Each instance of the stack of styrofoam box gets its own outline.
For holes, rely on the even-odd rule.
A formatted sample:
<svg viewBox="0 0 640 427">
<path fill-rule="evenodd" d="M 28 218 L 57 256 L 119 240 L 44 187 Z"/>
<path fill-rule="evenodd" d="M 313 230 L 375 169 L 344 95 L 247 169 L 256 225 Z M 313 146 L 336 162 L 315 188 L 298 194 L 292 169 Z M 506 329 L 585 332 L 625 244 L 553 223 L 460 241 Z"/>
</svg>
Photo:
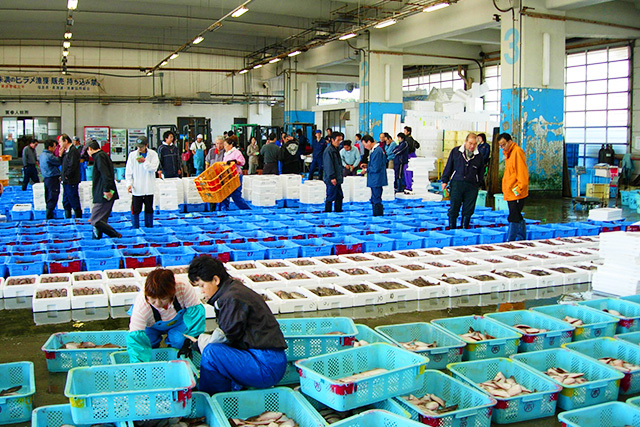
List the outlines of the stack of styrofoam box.
<svg viewBox="0 0 640 427">
<path fill-rule="evenodd" d="M 259 175 L 245 175 L 247 176 L 243 176 L 242 187 L 242 195 L 243 199 L 248 200 L 252 199 L 251 198 L 251 194 L 252 184 L 254 180 Z"/>
<path fill-rule="evenodd" d="M 38 211 L 42 211 L 46 210 L 46 202 L 44 192 L 44 183 L 34 183 L 32 189 L 33 187 L 33 209 Z"/>
<path fill-rule="evenodd" d="M 432 157 L 418 157 L 409 159 L 408 170 L 413 171 L 413 176 L 412 191 L 414 195 L 427 196 L 430 187 L 429 176 L 430 171 L 434 169 L 436 159 Z"/>
<path fill-rule="evenodd" d="M 637 295 L 640 291 L 640 233 L 619 231 L 621 232 L 616 232 L 602 233 L 600 236 L 600 255 L 604 260 L 604 264 L 599 267 L 592 280 L 593 286 L 593 290 L 620 296 Z"/>
<path fill-rule="evenodd" d="M 161 210 L 179 210 L 178 204 L 182 203 L 184 199 L 184 194 L 182 184 L 180 180 L 168 179 L 157 179 L 155 185 L 154 205 Z"/>
<path fill-rule="evenodd" d="M 276 200 L 282 199 L 282 192 L 279 176 L 257 176 L 252 179 L 250 197 L 251 203 L 255 206 L 267 207 L 276 205 Z"/>
<path fill-rule="evenodd" d="M 183 190 L 184 197 L 183 202 L 185 204 L 199 204 L 203 203 L 202 199 L 198 191 L 194 181 L 195 177 L 185 177 L 187 178 L 182 178 Z"/>
<path fill-rule="evenodd" d="M 320 204 L 324 203 L 326 192 L 326 187 L 323 181 L 307 180 L 300 187 L 300 203 L 305 204 Z"/>
<path fill-rule="evenodd" d="M 392 169 L 387 169 L 386 174 L 387 172 L 387 179 L 388 185 L 383 187 L 382 198 L 383 201 L 391 201 L 395 200 L 395 195 L 394 184 L 395 174 Z"/>
<path fill-rule="evenodd" d="M 622 219 L 622 209 L 616 208 L 600 208 L 598 209 L 591 209 L 589 212 L 589 219 L 596 221 L 614 221 Z"/>
<path fill-rule="evenodd" d="M 128 190 L 125 180 L 120 182 L 116 182 L 116 186 L 119 198 L 115 202 L 113 206 L 113 212 L 130 212 L 132 199 L 131 193 L 128 192 Z"/>
<path fill-rule="evenodd" d="M 347 200 L 351 202 L 367 202 L 370 198 L 370 191 L 366 184 L 366 177 L 356 176 L 349 176 L 344 178 L 343 191 L 345 197 L 343 201 L 347 202 Z"/>
<path fill-rule="evenodd" d="M 302 179 L 301 175 L 297 174 L 287 174 L 279 176 L 280 182 L 284 199 L 299 199 L 300 195 L 300 187 L 302 184 Z"/>
<path fill-rule="evenodd" d="M 82 181 L 79 185 L 79 191 L 80 203 L 82 208 L 91 208 L 93 204 L 92 181 Z"/>
<path fill-rule="evenodd" d="M 0 160 L 0 180 L 8 180 L 9 178 L 9 161 L 5 160 Z"/>
</svg>

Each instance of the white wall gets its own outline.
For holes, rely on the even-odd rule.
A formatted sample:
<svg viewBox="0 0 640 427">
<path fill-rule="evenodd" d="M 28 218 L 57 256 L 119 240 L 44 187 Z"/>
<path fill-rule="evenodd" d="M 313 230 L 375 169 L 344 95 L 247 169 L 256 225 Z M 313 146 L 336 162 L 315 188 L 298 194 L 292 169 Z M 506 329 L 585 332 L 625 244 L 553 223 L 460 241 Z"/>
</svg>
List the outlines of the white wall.
<svg viewBox="0 0 640 427">
<path fill-rule="evenodd" d="M 631 114 L 631 140 L 632 154 L 636 157 L 640 157 L 640 46 L 637 44 L 633 51 L 632 82 L 633 80 L 632 93 L 632 98 L 631 103 L 632 107 Z M 635 173 L 640 174 L 640 161 L 635 161 Z"/>
</svg>

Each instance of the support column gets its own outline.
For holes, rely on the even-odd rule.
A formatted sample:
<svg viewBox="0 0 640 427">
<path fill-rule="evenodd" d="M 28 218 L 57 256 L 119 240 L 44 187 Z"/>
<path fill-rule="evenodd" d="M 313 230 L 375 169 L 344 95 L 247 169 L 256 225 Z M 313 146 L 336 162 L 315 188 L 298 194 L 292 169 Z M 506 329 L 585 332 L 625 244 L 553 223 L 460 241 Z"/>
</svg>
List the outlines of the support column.
<svg viewBox="0 0 640 427">
<path fill-rule="evenodd" d="M 311 110 L 316 104 L 317 79 L 315 75 L 307 74 L 303 74 L 303 71 L 299 70 L 296 64 L 285 76 L 285 102 L 284 123 L 315 123 L 315 113 Z"/>
<path fill-rule="evenodd" d="M 360 89 L 359 122 L 360 133 L 372 135 L 376 139 L 383 130 L 382 121 L 384 114 L 402 114 L 403 108 L 402 103 L 403 56 L 392 53 L 379 53 L 388 51 L 385 43 L 375 43 L 373 33 L 368 48 L 362 56 L 360 64 Z"/>
<path fill-rule="evenodd" d="M 523 148 L 527 156 L 531 190 L 562 190 L 564 94 L 565 22 L 555 21 L 522 16 L 516 7 L 514 22 L 511 13 L 502 14 L 501 36 L 501 132 L 510 133 L 515 141 Z"/>
</svg>

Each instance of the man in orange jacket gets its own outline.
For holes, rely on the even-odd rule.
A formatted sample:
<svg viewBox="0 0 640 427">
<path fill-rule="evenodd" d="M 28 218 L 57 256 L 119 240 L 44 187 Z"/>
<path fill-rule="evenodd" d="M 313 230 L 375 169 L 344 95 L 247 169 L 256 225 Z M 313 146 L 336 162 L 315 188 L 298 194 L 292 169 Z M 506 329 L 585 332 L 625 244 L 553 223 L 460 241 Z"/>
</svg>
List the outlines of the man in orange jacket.
<svg viewBox="0 0 640 427">
<path fill-rule="evenodd" d="M 509 224 L 507 241 L 526 240 L 526 223 L 522 215 L 525 200 L 528 196 L 529 192 L 529 177 L 525 154 L 522 148 L 515 144 L 511 137 L 508 133 L 501 133 L 498 138 L 498 143 L 505 157 L 505 166 L 502 184 L 502 188 L 504 200 L 508 202 L 509 212 L 508 220 Z"/>
</svg>

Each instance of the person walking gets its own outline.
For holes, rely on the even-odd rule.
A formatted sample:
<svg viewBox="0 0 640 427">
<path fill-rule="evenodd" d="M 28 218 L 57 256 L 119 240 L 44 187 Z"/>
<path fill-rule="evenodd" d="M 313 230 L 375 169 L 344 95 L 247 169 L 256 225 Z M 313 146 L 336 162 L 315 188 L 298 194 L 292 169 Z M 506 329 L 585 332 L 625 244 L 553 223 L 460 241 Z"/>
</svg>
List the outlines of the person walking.
<svg viewBox="0 0 640 427">
<path fill-rule="evenodd" d="M 318 129 L 314 133 L 315 138 L 312 144 L 312 160 L 309 168 L 309 172 L 308 179 L 313 181 L 313 177 L 317 169 L 318 173 L 319 179 L 322 179 L 323 175 L 323 169 L 322 165 L 323 159 L 323 153 L 325 149 L 327 144 L 326 140 L 322 136 L 322 131 Z"/>
<path fill-rule="evenodd" d="M 203 134 L 198 134 L 195 141 L 191 144 L 190 149 L 193 159 L 193 163 L 195 170 L 196 177 L 204 171 L 205 167 L 205 160 L 206 146 L 203 140 Z"/>
<path fill-rule="evenodd" d="M 382 201 L 382 197 L 383 187 L 388 185 L 387 175 L 386 170 L 387 162 L 385 150 L 377 144 L 371 135 L 365 135 L 362 140 L 365 148 L 370 152 L 368 165 L 366 170 L 367 180 L 367 185 L 371 190 L 371 196 L 370 200 L 372 205 L 373 216 L 383 216 L 384 212 Z"/>
<path fill-rule="evenodd" d="M 54 155 L 57 144 L 55 140 L 46 140 L 44 144 L 44 149 L 39 158 L 41 170 L 44 181 L 45 198 L 46 204 L 46 219 L 53 219 L 55 210 L 59 199 L 60 191 L 60 168 L 61 162 L 59 158 Z"/>
<path fill-rule="evenodd" d="M 279 175 L 278 166 L 278 162 L 280 154 L 280 150 L 276 143 L 276 135 L 273 133 L 271 133 L 268 138 L 267 142 L 261 149 L 260 153 L 263 157 L 264 161 L 263 171 L 263 175 Z"/>
<path fill-rule="evenodd" d="M 251 209 L 247 204 L 242 197 L 242 170 L 245 163 L 245 159 L 242 153 L 236 147 L 235 141 L 230 138 L 227 138 L 224 143 L 225 154 L 223 160 L 225 162 L 229 165 L 235 165 L 238 171 L 240 182 L 240 186 L 228 197 L 221 203 L 221 210 L 228 210 L 230 202 L 231 198 L 240 210 L 247 210 Z"/>
<path fill-rule="evenodd" d="M 36 148 L 38 144 L 38 140 L 34 139 L 29 142 L 28 146 L 25 146 L 22 152 L 23 176 L 22 191 L 26 191 L 28 185 L 31 181 L 34 183 L 39 183 L 39 180 L 37 166 L 38 161 L 37 160 Z"/>
<path fill-rule="evenodd" d="M 468 133 L 464 144 L 453 149 L 451 151 L 442 175 L 442 187 L 444 192 L 448 186 L 451 204 L 449 210 L 449 229 L 457 229 L 457 219 L 462 206 L 462 228 L 466 229 L 470 228 L 470 221 L 475 209 L 478 192 L 484 181 L 484 159 L 477 149 L 477 139 L 475 133 Z"/>
<path fill-rule="evenodd" d="M 140 221 L 139 216 L 143 207 L 145 212 L 144 217 L 145 227 L 149 228 L 153 227 L 154 200 L 155 186 L 155 173 L 159 164 L 159 159 L 158 155 L 155 151 L 148 148 L 148 139 L 142 135 L 136 140 L 137 150 L 130 152 L 126 163 L 125 178 L 128 192 L 132 194 L 132 204 L 131 208 L 133 228 L 137 229 L 140 225 Z"/>
<path fill-rule="evenodd" d="M 526 240 L 526 222 L 522 214 L 525 201 L 529 194 L 529 175 L 526 160 L 526 156 L 522 148 L 517 145 L 512 139 L 510 134 L 506 133 L 501 133 L 498 138 L 498 143 L 503 152 L 505 159 L 504 173 L 502 183 L 502 188 L 504 200 L 507 201 L 509 210 L 508 223 L 508 230 L 507 241 Z"/>
<path fill-rule="evenodd" d="M 417 158 L 416 151 L 421 145 L 411 136 L 412 128 L 406 125 L 404 128 L 405 139 L 407 143 L 407 165 L 409 159 Z M 405 168 L 404 174 L 405 176 L 405 186 L 407 190 L 412 190 L 413 171 L 410 171 Z"/>
<path fill-rule="evenodd" d="M 89 142 L 87 150 L 94 162 L 94 167 L 92 179 L 93 199 L 90 222 L 93 226 L 93 239 L 101 239 L 104 233 L 110 237 L 119 238 L 123 236 L 119 233 L 108 224 L 108 219 L 110 215 L 115 201 L 119 198 L 114 177 L 114 169 L 113 164 L 110 158 L 105 152 L 101 150 L 98 142 L 94 140 Z"/>
<path fill-rule="evenodd" d="M 485 133 L 480 133 L 477 135 L 478 145 L 478 150 L 482 156 L 484 161 L 484 175 L 485 179 L 483 188 L 487 187 L 486 178 L 488 174 L 489 164 L 490 160 L 491 146 L 487 142 Z"/>
<path fill-rule="evenodd" d="M 171 178 L 179 178 L 181 175 L 181 160 L 179 150 L 175 143 L 175 137 L 172 131 L 166 131 L 163 135 L 163 143 L 158 148 L 159 164 L 158 177 Z"/>
<path fill-rule="evenodd" d="M 258 156 L 260 153 L 260 149 L 258 146 L 256 137 L 251 137 L 250 143 L 247 149 L 247 155 L 249 159 L 249 165 L 248 174 L 251 175 L 256 174 L 257 172 L 259 162 L 258 160 Z"/>
<path fill-rule="evenodd" d="M 80 202 L 79 191 L 79 186 L 81 179 L 81 164 L 80 151 L 67 134 L 63 134 L 58 137 L 58 142 L 62 156 L 62 173 L 63 195 L 63 205 L 65 213 L 65 218 L 71 218 L 72 209 L 76 219 L 82 218 L 83 214 Z"/>
<path fill-rule="evenodd" d="M 323 180 L 326 186 L 325 212 L 331 212 L 333 208 L 337 212 L 342 212 L 342 207 L 344 195 L 341 186 L 343 182 L 343 173 L 342 162 L 338 148 L 342 142 L 344 135 L 340 132 L 333 132 L 331 142 L 324 151 L 323 156 L 323 161 L 324 175 Z"/>
<path fill-rule="evenodd" d="M 394 155 L 394 189 L 396 193 L 403 193 L 406 187 L 404 172 L 408 163 L 408 145 L 406 141 L 406 135 L 403 133 L 397 133 L 398 145 L 392 152 Z"/>
</svg>

